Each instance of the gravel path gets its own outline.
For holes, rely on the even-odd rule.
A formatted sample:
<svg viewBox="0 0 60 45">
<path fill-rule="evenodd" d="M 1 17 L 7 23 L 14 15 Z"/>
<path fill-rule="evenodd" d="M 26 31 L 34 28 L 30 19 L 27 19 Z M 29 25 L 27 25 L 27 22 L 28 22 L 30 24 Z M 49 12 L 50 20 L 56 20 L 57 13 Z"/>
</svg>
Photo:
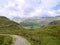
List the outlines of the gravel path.
<svg viewBox="0 0 60 45">
<path fill-rule="evenodd" d="M 25 39 L 19 36 L 15 35 L 10 35 L 12 36 L 14 40 L 13 41 L 13 45 L 30 45 L 30 43 Z"/>
</svg>

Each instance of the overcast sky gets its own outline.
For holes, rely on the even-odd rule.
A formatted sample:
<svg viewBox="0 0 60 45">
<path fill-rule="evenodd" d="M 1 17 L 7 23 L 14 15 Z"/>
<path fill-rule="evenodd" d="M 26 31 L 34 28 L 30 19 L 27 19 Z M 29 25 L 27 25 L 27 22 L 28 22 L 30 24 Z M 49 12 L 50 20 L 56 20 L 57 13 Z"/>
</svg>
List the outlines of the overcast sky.
<svg viewBox="0 0 60 45">
<path fill-rule="evenodd" d="M 49 16 L 53 16 L 60 15 L 60 0 L 0 0 L 0 16 L 5 16 L 10 17 L 17 16 L 22 17 L 26 17 L 39 16 L 44 16 L 48 15 Z"/>
</svg>

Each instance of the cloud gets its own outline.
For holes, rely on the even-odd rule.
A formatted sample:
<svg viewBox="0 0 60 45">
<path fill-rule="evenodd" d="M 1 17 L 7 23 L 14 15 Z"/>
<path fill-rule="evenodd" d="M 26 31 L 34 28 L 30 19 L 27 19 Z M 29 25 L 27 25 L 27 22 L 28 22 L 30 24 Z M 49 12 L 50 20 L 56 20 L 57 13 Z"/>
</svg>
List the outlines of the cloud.
<svg viewBox="0 0 60 45">
<path fill-rule="evenodd" d="M 55 16 L 54 14 L 57 12 L 59 12 L 60 8 L 56 11 L 57 10 L 53 9 L 56 5 L 60 5 L 60 0 L 0 0 L 0 15 L 6 16 L 9 17 L 18 16 L 22 17 L 26 17 L 39 16 L 44 16 L 44 14 L 48 15 Z"/>
<path fill-rule="evenodd" d="M 57 3 L 58 5 L 57 0 L 40 0 L 43 2 L 41 4 L 44 8 L 49 9 L 57 5 Z"/>
<path fill-rule="evenodd" d="M 0 4 L 0 15 L 11 17 L 9 16 L 18 16 L 23 15 L 23 10 L 22 12 L 23 8 L 22 10 L 24 4 L 24 0 L 20 1 L 22 0 L 1 0 L 0 2 L 3 2 L 1 3 Z"/>
<path fill-rule="evenodd" d="M 35 10 L 28 15 L 33 16 L 42 16 L 47 15 L 52 16 L 56 16 L 55 13 L 57 12 L 53 12 L 57 10 L 55 10 L 51 9 L 57 5 L 60 5 L 58 2 L 60 0 L 41 0 L 41 2 L 40 4 L 37 8 L 33 9 Z"/>
</svg>

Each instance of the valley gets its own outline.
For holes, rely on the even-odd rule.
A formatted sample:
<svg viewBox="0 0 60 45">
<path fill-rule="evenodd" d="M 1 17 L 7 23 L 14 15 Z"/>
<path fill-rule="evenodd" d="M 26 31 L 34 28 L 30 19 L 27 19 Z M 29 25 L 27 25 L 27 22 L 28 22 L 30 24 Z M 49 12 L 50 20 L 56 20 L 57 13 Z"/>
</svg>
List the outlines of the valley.
<svg viewBox="0 0 60 45">
<path fill-rule="evenodd" d="M 47 26 L 44 25 L 44 26 L 41 27 L 40 25 L 38 27 L 40 28 L 35 28 L 34 29 L 31 27 L 31 29 L 27 29 L 23 27 L 23 25 L 20 24 L 20 23 L 17 23 L 5 17 L 3 17 L 4 16 L 0 17 L 0 34 L 9 34 L 9 35 L 17 35 L 20 36 L 24 38 L 32 45 L 60 45 L 60 24 L 59 23 L 56 24 L 53 21 L 50 21 L 53 22 L 54 24 L 50 24 L 50 22 L 48 24 Z M 9 44 L 2 44 L 2 41 L 4 41 L 4 40 L 1 40 L 0 44 L 1 43 L 1 45 L 12 45 L 9 42 L 4 42 Z M 7 39 L 7 40 L 5 39 L 6 41 L 10 41 Z M 33 23 L 34 25 L 33 26 L 35 26 L 35 24 L 34 24 L 35 22 Z M 12 43 L 12 39 L 10 39 Z M 48 20 L 49 21 L 50 19 Z M 27 25 L 30 26 L 30 25 Z M 21 42 L 24 43 L 24 42 Z M 57 19 L 58 20 L 58 19 Z M 32 25 L 32 24 L 31 25 Z M 39 27 L 40 26 L 40 27 Z M 2 36 L 1 36 L 2 37 Z M 9 37 L 9 36 L 8 36 Z M 1 38 L 0 38 L 1 39 Z M 29 44 L 28 45 L 29 45 Z"/>
</svg>

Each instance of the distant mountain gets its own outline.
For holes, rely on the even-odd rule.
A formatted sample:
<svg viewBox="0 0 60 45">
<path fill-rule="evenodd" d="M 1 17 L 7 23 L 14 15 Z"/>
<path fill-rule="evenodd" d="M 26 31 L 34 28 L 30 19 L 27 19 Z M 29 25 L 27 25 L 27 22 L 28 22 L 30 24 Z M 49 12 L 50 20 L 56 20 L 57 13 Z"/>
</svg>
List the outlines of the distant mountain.
<svg viewBox="0 0 60 45">
<path fill-rule="evenodd" d="M 55 20 L 49 23 L 50 25 L 55 24 L 60 24 L 60 20 Z"/>
<path fill-rule="evenodd" d="M 60 20 L 60 17 L 36 17 L 38 18 L 34 17 L 30 17 L 32 18 L 25 19 L 25 20 L 19 23 L 24 26 L 25 26 L 29 25 L 27 26 L 33 26 L 31 25 L 35 26 L 39 26 L 37 27 L 41 26 L 39 27 L 44 26 L 50 25 L 49 24 L 49 23 L 55 20 Z"/>
<path fill-rule="evenodd" d="M 33 26 L 31 25 L 36 26 L 46 26 L 51 22 L 55 20 L 60 20 L 60 16 L 50 17 L 52 16 L 45 16 L 43 17 L 36 16 L 32 17 L 26 18 L 14 17 L 12 20 L 18 23 L 23 26 Z"/>
<path fill-rule="evenodd" d="M 12 18 L 12 20 L 18 23 L 19 23 L 27 19 L 32 19 L 30 18 L 35 19 L 46 18 L 51 18 L 51 16 L 45 15 L 44 16 L 40 17 L 42 16 L 38 16 L 28 17 L 19 17 L 17 16 Z"/>
</svg>

